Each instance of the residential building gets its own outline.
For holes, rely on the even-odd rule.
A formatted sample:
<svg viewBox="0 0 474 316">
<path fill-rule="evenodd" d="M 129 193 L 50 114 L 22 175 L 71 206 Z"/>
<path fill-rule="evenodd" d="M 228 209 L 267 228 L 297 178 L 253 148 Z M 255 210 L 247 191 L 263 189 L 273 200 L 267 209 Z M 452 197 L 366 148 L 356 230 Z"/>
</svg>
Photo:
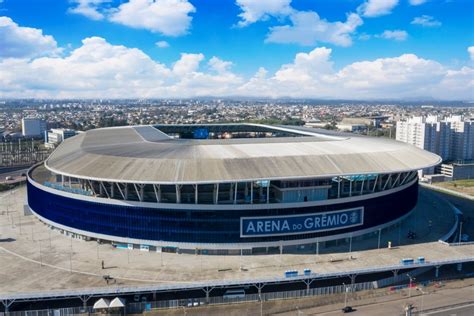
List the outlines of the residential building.
<svg viewBox="0 0 474 316">
<path fill-rule="evenodd" d="M 46 123 L 47 122 L 43 120 L 38 118 L 23 118 L 22 121 L 22 135 L 25 137 L 40 137 L 45 134 L 44 133 L 47 127 Z"/>
</svg>

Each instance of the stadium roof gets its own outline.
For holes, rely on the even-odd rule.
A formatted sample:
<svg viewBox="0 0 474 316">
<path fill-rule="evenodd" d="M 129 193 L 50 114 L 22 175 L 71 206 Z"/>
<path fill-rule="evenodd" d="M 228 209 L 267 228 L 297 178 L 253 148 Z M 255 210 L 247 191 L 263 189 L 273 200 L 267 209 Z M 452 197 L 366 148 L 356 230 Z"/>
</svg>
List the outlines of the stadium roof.
<svg viewBox="0 0 474 316">
<path fill-rule="evenodd" d="M 178 183 L 207 183 L 271 179 L 283 179 L 328 177 L 346 175 L 400 172 L 431 167 L 441 162 L 441 157 L 407 144 L 383 138 L 365 137 L 342 133 L 329 133 L 323 130 L 284 126 L 270 126 L 251 124 L 207 125 L 207 126 L 264 128 L 276 131 L 298 134 L 302 137 L 243 138 L 214 140 L 176 139 L 152 126 L 137 126 L 106 128 L 91 130 L 64 141 L 45 162 L 46 167 L 56 173 L 75 177 L 106 181 L 173 184 Z M 183 125 L 191 129 L 193 125 Z"/>
</svg>

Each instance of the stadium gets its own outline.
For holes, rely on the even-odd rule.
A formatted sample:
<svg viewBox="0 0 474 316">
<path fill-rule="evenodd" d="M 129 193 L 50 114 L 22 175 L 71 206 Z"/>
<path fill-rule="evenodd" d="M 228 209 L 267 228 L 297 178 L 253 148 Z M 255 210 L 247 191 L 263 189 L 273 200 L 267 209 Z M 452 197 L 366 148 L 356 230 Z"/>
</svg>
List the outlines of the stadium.
<svg viewBox="0 0 474 316">
<path fill-rule="evenodd" d="M 300 127 L 272 126 L 257 124 L 208 124 L 204 125 L 165 125 L 114 127 L 91 130 L 64 141 L 45 162 L 31 168 L 28 173 L 28 208 L 43 222 L 53 228 L 80 238 L 111 242 L 118 247 L 133 247 L 145 250 L 210 254 L 251 254 L 307 245 L 311 247 L 319 243 L 363 237 L 394 226 L 408 216 L 417 203 L 418 191 L 418 170 L 440 164 L 440 157 L 410 145 L 388 139 L 337 133 Z"/>
</svg>

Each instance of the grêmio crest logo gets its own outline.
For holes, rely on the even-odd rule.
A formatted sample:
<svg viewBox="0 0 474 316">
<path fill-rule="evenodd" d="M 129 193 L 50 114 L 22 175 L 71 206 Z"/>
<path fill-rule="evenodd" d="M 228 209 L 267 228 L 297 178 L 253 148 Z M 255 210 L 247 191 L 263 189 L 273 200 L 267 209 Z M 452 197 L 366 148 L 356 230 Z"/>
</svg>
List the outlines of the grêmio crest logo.
<svg viewBox="0 0 474 316">
<path fill-rule="evenodd" d="M 363 225 L 364 221 L 364 207 L 354 208 L 334 211 L 295 215 L 276 216 L 254 217 L 241 217 L 241 237 L 272 236 L 290 235 L 297 234 L 328 231 L 358 226 Z"/>
</svg>

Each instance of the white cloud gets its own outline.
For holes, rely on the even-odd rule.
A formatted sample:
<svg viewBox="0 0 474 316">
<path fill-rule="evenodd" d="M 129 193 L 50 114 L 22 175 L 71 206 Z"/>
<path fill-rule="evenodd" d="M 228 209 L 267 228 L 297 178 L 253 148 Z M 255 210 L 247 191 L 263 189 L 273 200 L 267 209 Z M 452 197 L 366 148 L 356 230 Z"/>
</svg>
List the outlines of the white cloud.
<svg viewBox="0 0 474 316">
<path fill-rule="evenodd" d="M 159 41 L 155 43 L 156 46 L 160 48 L 168 48 L 170 46 L 168 42 L 166 41 Z"/>
<path fill-rule="evenodd" d="M 271 77 L 256 75 L 238 89 L 241 94 L 259 96 L 263 95 L 277 97 L 287 96 L 292 97 L 341 98 L 354 99 L 393 98 L 420 97 L 430 97 L 448 99 L 472 99 L 472 79 L 468 75 L 473 69 L 467 68 L 461 71 L 449 70 L 435 61 L 424 59 L 412 54 L 405 54 L 398 57 L 388 58 L 382 58 L 370 61 L 362 61 L 349 64 L 338 71 L 334 70 L 331 58 L 331 50 L 326 48 L 317 48 L 309 53 L 299 53 L 292 63 L 284 65 Z M 456 93 L 451 92 L 456 89 Z"/>
<path fill-rule="evenodd" d="M 104 19 L 133 28 L 143 29 L 169 36 L 178 36 L 186 34 L 190 27 L 192 19 L 190 15 L 196 11 L 195 7 L 187 0 L 129 0 L 121 4 L 117 8 L 112 6 L 113 0 L 71 0 L 75 5 L 67 10 L 68 12 L 82 15 L 94 20 L 100 20 Z"/>
<path fill-rule="evenodd" d="M 233 64 L 232 62 L 228 61 L 221 60 L 221 59 L 215 56 L 214 56 L 209 60 L 208 64 L 210 68 L 211 69 L 220 74 L 228 73 Z"/>
<path fill-rule="evenodd" d="M 468 54 L 469 52 L 470 59 L 474 61 L 474 46 L 471 46 L 467 48 Z"/>
<path fill-rule="evenodd" d="M 288 15 L 294 11 L 290 6 L 291 0 L 236 0 L 236 4 L 237 4 L 243 12 L 238 15 L 242 20 L 238 22 L 238 26 L 243 27 L 256 22 L 260 20 L 265 20 L 272 16 L 284 16 Z"/>
<path fill-rule="evenodd" d="M 68 12 L 85 16 L 93 20 L 100 20 L 105 17 L 101 10 L 101 5 L 105 3 L 111 2 L 111 0 L 71 0 L 76 5 L 68 9 Z"/>
<path fill-rule="evenodd" d="M 297 43 L 303 45 L 314 45 L 319 42 L 323 42 L 341 46 L 350 46 L 352 43 L 351 34 L 355 31 L 357 27 L 363 24 L 362 20 L 357 14 L 352 13 L 347 16 L 346 22 L 329 22 L 325 19 L 321 19 L 317 13 L 312 11 L 299 11 L 292 14 L 290 17 L 292 24 L 288 25 L 272 27 L 265 41 L 275 43 Z"/>
<path fill-rule="evenodd" d="M 110 21 L 128 26 L 134 28 L 144 29 L 170 36 L 177 36 L 186 34 L 191 24 L 192 18 L 189 14 L 195 12 L 194 6 L 186 0 L 130 0 L 129 2 L 121 4 L 118 8 L 114 9 L 109 17 Z"/>
<path fill-rule="evenodd" d="M 386 30 L 381 34 L 377 36 L 386 39 L 394 40 L 399 41 L 403 41 L 407 39 L 408 38 L 408 34 L 406 31 L 402 30 Z"/>
<path fill-rule="evenodd" d="M 367 0 L 357 8 L 358 13 L 366 17 L 376 17 L 385 15 L 390 14 L 393 8 L 398 5 L 399 0 Z"/>
<path fill-rule="evenodd" d="M 466 66 L 460 69 L 448 68 L 433 60 L 424 59 L 413 54 L 404 54 L 396 57 L 357 61 L 337 69 L 332 60 L 332 49 L 319 47 L 310 51 L 296 54 L 292 62 L 283 65 L 272 74 L 262 67 L 250 79 L 245 79 L 232 71 L 232 62 L 223 60 L 215 56 L 207 60 L 206 66 L 202 67 L 207 58 L 201 53 L 183 53 L 177 61 L 169 66 L 152 59 L 141 50 L 108 43 L 104 38 L 93 37 L 82 40 L 82 46 L 72 51 L 63 57 L 40 57 L 30 60 L 23 58 L 7 58 L 0 61 L 0 97 L 43 97 L 47 98 L 88 97 L 92 98 L 155 97 L 181 97 L 237 95 L 267 97 L 298 97 L 362 99 L 385 98 L 429 97 L 445 99 L 465 99 L 474 100 L 474 68 Z"/>
<path fill-rule="evenodd" d="M 434 18 L 434 17 L 427 15 L 421 15 L 423 16 L 415 17 L 411 22 L 411 24 L 418 25 L 420 25 L 424 27 L 438 27 L 442 25 L 442 23 Z"/>
<path fill-rule="evenodd" d="M 293 63 L 283 65 L 275 74 L 274 78 L 280 82 L 289 81 L 295 82 L 300 81 L 305 81 L 311 79 L 314 73 L 320 75 L 333 73 L 333 62 L 329 60 L 332 50 L 324 47 L 316 48 L 315 49 L 309 53 L 298 53 L 295 57 Z"/>
<path fill-rule="evenodd" d="M 18 26 L 10 17 L 0 17 L 0 58 L 28 58 L 40 56 L 60 54 L 61 50 L 57 47 L 57 43 L 51 35 L 44 35 L 42 30 L 34 28 Z"/>
<path fill-rule="evenodd" d="M 410 5 L 417 6 L 425 3 L 429 0 L 409 0 Z"/>
<path fill-rule="evenodd" d="M 0 62 L 0 97 L 17 97 L 21 96 L 62 98 L 63 97 L 172 97 L 208 95 L 218 95 L 225 92 L 227 93 L 242 82 L 242 78 L 228 71 L 220 72 L 216 70 L 228 70 L 228 62 L 213 57 L 213 63 L 218 68 L 212 73 L 206 73 L 199 70 L 201 61 L 205 59 L 203 54 L 182 54 L 180 59 L 170 68 L 163 64 L 153 60 L 141 50 L 108 43 L 105 39 L 98 37 L 92 37 L 82 40 L 82 46 L 72 51 L 69 56 L 63 58 L 57 57 L 43 57 L 32 60 L 8 58 Z"/>
<path fill-rule="evenodd" d="M 204 59 L 204 55 L 202 54 L 196 54 L 182 53 L 180 58 L 173 66 L 173 73 L 174 73 L 180 76 L 194 72 L 199 68 L 200 62 Z"/>
</svg>

